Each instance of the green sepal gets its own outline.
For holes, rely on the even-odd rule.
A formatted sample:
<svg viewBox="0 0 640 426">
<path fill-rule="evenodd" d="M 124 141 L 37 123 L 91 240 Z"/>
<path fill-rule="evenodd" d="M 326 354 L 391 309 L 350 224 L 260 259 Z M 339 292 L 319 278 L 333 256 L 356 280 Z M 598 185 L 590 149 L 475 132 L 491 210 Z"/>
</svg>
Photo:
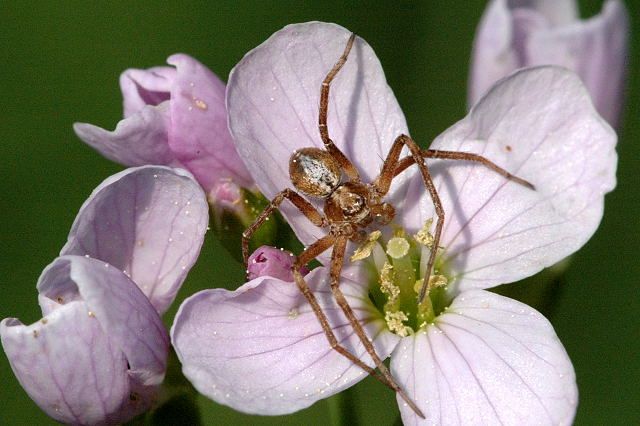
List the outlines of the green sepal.
<svg viewBox="0 0 640 426">
<path fill-rule="evenodd" d="M 140 415 L 125 424 L 131 426 L 152 426 L 185 424 L 197 426 L 202 425 L 200 413 L 197 403 L 198 393 L 183 375 L 181 369 L 180 363 L 172 347 L 168 359 L 166 375 L 160 389 L 157 404 L 149 411 Z"/>
</svg>

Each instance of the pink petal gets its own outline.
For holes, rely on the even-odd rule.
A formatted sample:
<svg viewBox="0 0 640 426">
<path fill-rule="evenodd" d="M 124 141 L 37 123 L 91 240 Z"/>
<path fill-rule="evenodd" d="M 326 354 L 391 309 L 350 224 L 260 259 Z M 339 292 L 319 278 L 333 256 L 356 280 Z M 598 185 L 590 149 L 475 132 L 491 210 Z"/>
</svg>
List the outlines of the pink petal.
<svg viewBox="0 0 640 426">
<path fill-rule="evenodd" d="M 224 101 L 225 85 L 219 78 L 194 58 L 184 54 L 175 54 L 168 58 L 167 62 L 175 66 L 177 71 L 171 93 L 171 125 L 169 139 L 169 144 L 177 159 L 194 174 L 207 193 L 231 178 L 242 187 L 252 187 L 252 179 L 236 151 L 227 126 L 227 114 Z"/>
<path fill-rule="evenodd" d="M 120 77 L 120 85 L 123 96 L 123 101 L 124 117 L 127 118 L 143 109 L 147 105 L 157 105 L 165 101 L 170 99 L 170 91 L 175 79 L 176 72 L 175 68 L 169 67 L 154 67 L 147 70 L 135 69 L 129 69 L 122 73 Z"/>
<path fill-rule="evenodd" d="M 87 123 L 74 123 L 74 131 L 79 138 L 109 159 L 127 166 L 137 166 L 149 164 L 158 164 L 179 165 L 168 145 L 168 135 L 171 119 L 169 113 L 169 103 L 163 103 L 158 106 L 145 106 L 137 113 L 119 122 L 115 130 L 111 132 Z"/>
<path fill-rule="evenodd" d="M 273 35 L 265 42 L 247 54 L 231 73 L 227 93 L 227 106 L 229 113 L 229 125 L 239 152 L 260 190 L 268 198 L 272 198 L 279 191 L 292 186 L 288 172 L 289 158 L 295 149 L 311 146 L 323 147 L 318 128 L 318 117 L 321 82 L 343 52 L 351 32 L 337 25 L 315 22 L 288 26 Z M 357 38 L 348 60 L 332 84 L 329 104 L 328 123 L 329 133 L 336 144 L 355 164 L 365 180 L 371 179 L 379 173 L 383 161 L 394 139 L 402 133 L 407 133 L 406 122 L 394 95 L 386 82 L 382 68 L 371 47 L 362 38 Z M 310 243 L 316 239 L 317 229 L 287 204 L 286 217 L 303 243 Z"/>
<path fill-rule="evenodd" d="M 398 398 L 404 425 L 424 424 L 463 425 L 479 424 L 540 425 L 571 424 L 577 405 L 577 388 L 572 364 L 551 325 L 541 314 L 524 304 L 486 291 L 472 290 L 461 294 L 444 314 L 425 330 L 402 340 L 392 355 L 391 368 L 393 373 L 415 399 L 427 418 L 422 421 Z"/>
<path fill-rule="evenodd" d="M 318 321 L 296 285 L 271 278 L 263 277 L 247 283 L 234 292 L 218 289 L 203 291 L 186 300 L 180 308 L 171 331 L 172 341 L 183 367 L 183 372 L 199 392 L 216 401 L 243 412 L 270 415 L 290 413 L 306 407 L 320 399 L 328 397 L 352 385 L 367 376 L 363 371 L 341 355 L 331 349 Z M 399 339 L 384 329 L 384 324 L 372 307 L 365 289 L 359 283 L 362 277 L 356 272 L 352 279 L 343 278 L 341 286 L 356 314 L 371 336 L 376 336 L 375 345 L 381 358 L 386 358 Z M 339 340 L 355 354 L 371 365 L 369 357 L 334 301 L 325 281 L 327 272 L 326 268 L 317 268 L 306 277 L 324 309 Z"/>
<path fill-rule="evenodd" d="M 616 151 L 616 134 L 596 113 L 583 86 L 573 73 L 553 66 L 521 71 L 502 81 L 461 121 L 446 131 L 434 141 L 431 148 L 478 153 L 535 185 L 535 192 L 506 179 L 485 167 L 460 161 L 443 160 L 437 164 L 431 162 L 436 184 L 446 216 L 441 245 L 446 248 L 442 256 L 461 291 L 471 288 L 485 288 L 525 278 L 575 252 L 589 239 L 599 225 L 603 213 L 604 195 L 615 187 Z M 434 215 L 432 202 L 419 179 L 413 179 L 402 218 L 406 227 L 416 229 Z"/>
<path fill-rule="evenodd" d="M 47 324 L 37 323 L 26 326 L 16 319 L 6 318 L 0 324 L 0 333 L 4 350 L 20 383 L 37 405 L 50 416 L 60 422 L 94 424 L 105 420 L 114 422 L 123 400 L 129 396 L 129 385 L 126 373 L 127 366 L 124 354 L 100 328 L 99 323 L 87 315 L 88 307 L 82 302 L 72 302 L 46 318 Z"/>
<path fill-rule="evenodd" d="M 38 284 L 39 297 L 42 303 L 47 298 L 49 310 L 41 321 L 25 326 L 15 319 L 5 319 L 0 326 L 3 347 L 20 382 L 33 400 L 50 416 L 65 423 L 99 424 L 123 422 L 148 408 L 156 393 L 156 386 L 163 380 L 169 341 L 167 334 L 158 315 L 145 297 L 127 277 L 116 269 L 96 260 L 75 256 L 65 256 L 54 261 L 43 273 Z"/>
<path fill-rule="evenodd" d="M 229 184 L 251 189 L 254 183 L 234 147 L 227 125 L 227 115 L 224 100 L 225 87 L 221 80 L 194 58 L 184 54 L 176 54 L 168 58 L 168 63 L 176 67 L 155 67 L 148 70 L 129 69 L 121 75 L 120 84 L 123 95 L 125 119 L 121 121 L 113 132 L 85 123 L 74 123 L 74 129 L 78 137 L 109 159 L 128 166 L 156 164 L 187 168 L 215 201 Z"/>
<path fill-rule="evenodd" d="M 528 48 L 530 58 L 529 65 L 556 64 L 571 69 L 578 73 L 588 90 L 598 111 L 613 127 L 618 124 L 623 101 L 624 78 L 627 61 L 627 49 L 629 28 L 628 15 L 622 2 L 609 0 L 605 5 L 601 14 L 591 19 L 551 31 L 532 34 Z"/>
<path fill-rule="evenodd" d="M 528 1 L 508 2 L 504 0 L 494 0 L 488 7 L 479 26 L 475 40 L 468 102 L 473 105 L 498 80 L 519 68 L 540 65 L 561 65 L 579 74 L 588 89 L 599 112 L 613 125 L 617 124 L 622 104 L 628 37 L 628 14 L 623 4 L 616 0 L 607 1 L 601 14 L 587 20 L 578 20 L 574 1 Z"/>
<path fill-rule="evenodd" d="M 112 176 L 99 185 L 82 207 L 71 229 L 67 242 L 60 255 L 68 254 L 85 255 L 99 259 L 126 273 L 142 290 L 160 314 L 169 307 L 188 272 L 196 260 L 203 242 L 208 222 L 208 205 L 202 190 L 188 173 L 181 170 L 155 166 L 128 169 Z"/>
<path fill-rule="evenodd" d="M 578 18 L 578 12 L 575 0 L 510 0 L 502 1 L 498 0 L 497 3 L 503 3 L 504 7 L 508 7 L 513 10 L 516 9 L 529 9 L 534 10 L 544 16 L 548 21 L 554 25 L 564 25 L 570 23 Z"/>
</svg>

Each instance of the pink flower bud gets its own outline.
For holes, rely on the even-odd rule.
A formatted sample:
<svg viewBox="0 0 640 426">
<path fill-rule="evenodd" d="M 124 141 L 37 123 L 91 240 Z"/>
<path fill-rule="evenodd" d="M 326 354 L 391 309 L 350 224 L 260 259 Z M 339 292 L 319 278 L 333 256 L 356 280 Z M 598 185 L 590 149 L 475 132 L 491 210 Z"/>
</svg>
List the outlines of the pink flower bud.
<svg viewBox="0 0 640 426">
<path fill-rule="evenodd" d="M 248 261 L 248 278 L 253 279 L 264 276 L 268 276 L 285 281 L 293 282 L 293 275 L 291 270 L 296 258 L 291 252 L 284 250 L 268 246 L 262 246 L 253 252 Z M 309 272 L 309 268 L 303 267 L 300 272 L 305 275 Z"/>
</svg>

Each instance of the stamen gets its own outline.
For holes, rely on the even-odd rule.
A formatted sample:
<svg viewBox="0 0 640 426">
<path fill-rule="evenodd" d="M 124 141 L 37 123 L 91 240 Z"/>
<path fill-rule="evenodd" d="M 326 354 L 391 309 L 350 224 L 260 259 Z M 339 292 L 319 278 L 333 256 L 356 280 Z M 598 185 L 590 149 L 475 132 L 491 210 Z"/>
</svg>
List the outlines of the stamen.
<svg viewBox="0 0 640 426">
<path fill-rule="evenodd" d="M 429 289 L 439 288 L 440 287 L 444 287 L 448 284 L 448 280 L 446 276 L 442 275 L 432 275 L 429 280 Z"/>
<path fill-rule="evenodd" d="M 422 228 L 414 235 L 414 239 L 419 243 L 431 249 L 433 248 L 434 240 L 434 236 L 431 234 L 430 229 L 434 220 L 431 218 L 426 220 Z"/>
<path fill-rule="evenodd" d="M 403 311 L 395 312 L 391 312 L 387 311 L 385 314 L 385 321 L 390 331 L 402 337 L 406 337 L 414 331 L 409 327 L 404 325 L 403 322 L 408 320 L 407 316 Z"/>
<path fill-rule="evenodd" d="M 433 289 L 447 286 L 448 282 L 448 278 L 443 275 L 434 275 L 430 276 L 426 294 L 428 296 Z M 423 280 L 417 280 L 414 286 L 414 291 L 419 295 L 423 285 Z"/>
<path fill-rule="evenodd" d="M 431 300 L 429 294 L 431 288 L 428 285 L 426 296 L 421 303 L 418 304 L 418 308 L 417 317 L 419 324 L 418 329 L 422 329 L 426 324 L 434 320 L 435 316 L 433 305 Z M 414 290 L 418 295 L 423 285 L 423 280 L 417 280 L 414 286 Z"/>
<path fill-rule="evenodd" d="M 448 278 L 438 264 L 429 279 L 426 291 L 427 295 L 421 303 L 417 303 L 416 298 L 424 284 L 424 274 L 415 268 L 423 268 L 422 263 L 428 259 L 429 253 L 435 246 L 430 229 L 434 221 L 430 218 L 415 235 L 409 234 L 401 227 L 395 228 L 392 237 L 388 241 L 380 243 L 380 235 L 370 235 L 368 240 L 354 254 L 354 258 L 371 258 L 379 280 L 379 287 L 371 293 L 372 299 L 383 315 L 387 326 L 390 331 L 402 337 L 408 336 L 434 322 L 436 318 L 450 302 L 447 292 Z"/>
<path fill-rule="evenodd" d="M 376 241 L 381 237 L 381 231 L 375 230 L 369 234 L 367 240 L 361 246 L 356 249 L 350 259 L 351 263 L 352 262 L 365 259 L 370 256 L 376 244 Z"/>
<path fill-rule="evenodd" d="M 400 288 L 394 284 L 394 277 L 393 266 L 389 262 L 385 262 L 384 266 L 380 272 L 380 288 L 383 294 L 388 295 L 388 300 L 385 305 L 385 309 L 396 309 L 398 308 L 393 306 L 396 305 L 400 294 Z"/>
</svg>

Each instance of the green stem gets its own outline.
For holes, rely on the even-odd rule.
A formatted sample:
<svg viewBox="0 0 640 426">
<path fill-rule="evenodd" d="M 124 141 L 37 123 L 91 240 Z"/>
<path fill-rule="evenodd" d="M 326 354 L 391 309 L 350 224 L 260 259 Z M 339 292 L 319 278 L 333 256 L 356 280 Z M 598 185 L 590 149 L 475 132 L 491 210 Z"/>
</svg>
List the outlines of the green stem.
<svg viewBox="0 0 640 426">
<path fill-rule="evenodd" d="M 332 426 L 358 426 L 359 424 L 358 417 L 354 409 L 356 404 L 353 392 L 353 388 L 343 391 L 331 397 L 327 401 L 331 423 Z"/>
</svg>

